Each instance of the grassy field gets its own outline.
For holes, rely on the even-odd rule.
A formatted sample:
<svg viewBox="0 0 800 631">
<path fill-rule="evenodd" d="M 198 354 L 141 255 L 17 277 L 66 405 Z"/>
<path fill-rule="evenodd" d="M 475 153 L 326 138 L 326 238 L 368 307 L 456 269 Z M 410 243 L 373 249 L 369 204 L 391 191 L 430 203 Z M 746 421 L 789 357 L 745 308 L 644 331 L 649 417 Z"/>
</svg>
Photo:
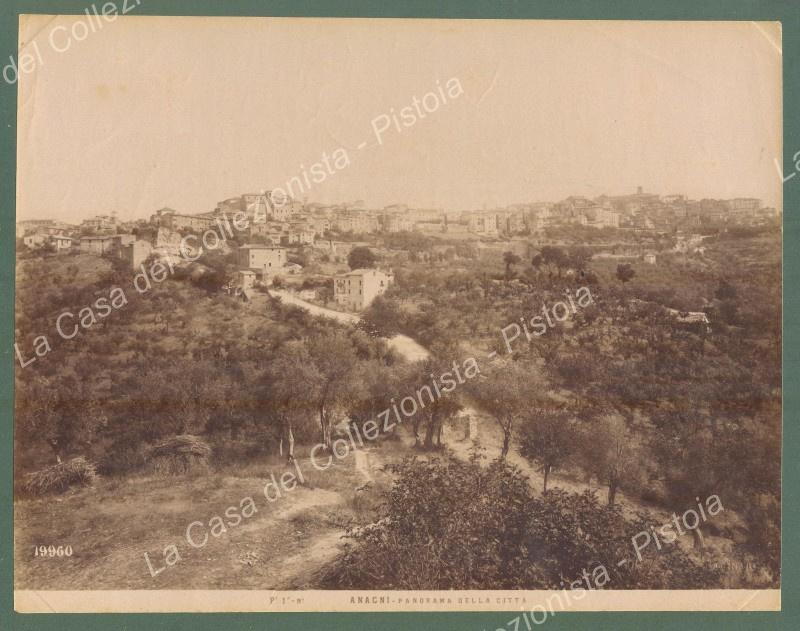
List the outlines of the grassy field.
<svg viewBox="0 0 800 631">
<path fill-rule="evenodd" d="M 323 472 L 314 468 L 303 448 L 298 451 L 297 465 L 306 481 L 269 503 L 262 493 L 266 482 L 296 468 L 272 458 L 228 465 L 209 472 L 173 477 L 138 476 L 100 479 L 93 488 L 74 490 L 64 495 L 16 502 L 15 579 L 17 589 L 255 589 L 303 588 L 337 552 L 347 525 L 371 523 L 380 492 L 390 483 L 381 467 L 404 456 L 405 448 L 393 442 L 350 454 Z M 224 511 L 234 505 L 242 521 L 213 536 L 209 522 L 215 515 L 231 523 Z M 40 545 L 72 546 L 72 557 L 35 557 L 34 548 Z M 181 560 L 153 576 L 144 555 L 147 551 L 153 573 L 165 566 L 163 549 L 174 543 Z M 191 530 L 196 545 L 209 533 L 207 544 L 194 548 L 186 541 L 186 527 L 194 521 L 202 522 Z M 244 518 L 239 504 L 250 496 L 258 512 Z"/>
</svg>

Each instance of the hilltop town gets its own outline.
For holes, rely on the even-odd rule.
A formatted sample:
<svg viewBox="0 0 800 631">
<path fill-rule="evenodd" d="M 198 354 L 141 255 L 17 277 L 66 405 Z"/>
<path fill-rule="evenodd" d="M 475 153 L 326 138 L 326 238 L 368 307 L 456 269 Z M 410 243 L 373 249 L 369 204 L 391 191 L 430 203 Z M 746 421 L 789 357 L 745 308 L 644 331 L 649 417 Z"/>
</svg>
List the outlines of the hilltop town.
<svg viewBox="0 0 800 631">
<path fill-rule="evenodd" d="M 166 208 L 157 209 L 148 220 L 120 221 L 114 213 L 86 218 L 78 225 L 44 219 L 18 221 L 16 229 L 20 253 L 85 253 L 117 257 L 135 272 L 147 258 L 169 256 L 197 261 L 204 251 L 216 250 L 231 257 L 226 288 L 248 300 L 254 287 L 264 287 L 275 281 L 301 293 L 302 298 L 332 303 L 347 311 L 362 311 L 393 282 L 392 267 L 433 258 L 452 260 L 485 253 L 509 251 L 528 260 L 544 245 L 591 245 L 592 256 L 657 264 L 659 253 L 674 252 L 703 255 L 703 238 L 732 230 L 780 225 L 780 212 L 752 198 L 690 200 L 684 195 L 646 193 L 639 187 L 635 193 L 616 196 L 602 195 L 593 199 L 574 195 L 557 202 L 520 203 L 494 210 L 452 211 L 395 204 L 379 210 L 366 208 L 362 201 L 332 205 L 303 202 L 273 191 L 241 195 L 218 202 L 212 211 L 189 214 Z M 382 270 L 347 269 L 347 258 L 354 249 L 370 249 L 369 269 L 379 259 Z M 203 240 L 203 234 L 210 231 L 216 236 Z"/>
</svg>

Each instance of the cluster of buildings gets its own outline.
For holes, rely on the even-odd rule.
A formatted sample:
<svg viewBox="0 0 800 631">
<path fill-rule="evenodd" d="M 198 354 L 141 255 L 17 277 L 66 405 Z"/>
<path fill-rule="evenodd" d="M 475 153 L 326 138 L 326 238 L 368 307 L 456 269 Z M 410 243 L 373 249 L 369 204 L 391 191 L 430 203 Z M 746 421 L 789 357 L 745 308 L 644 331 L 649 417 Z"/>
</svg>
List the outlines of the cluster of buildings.
<svg viewBox="0 0 800 631">
<path fill-rule="evenodd" d="M 74 227 L 64 223 L 50 220 L 24 220 L 16 224 L 16 238 L 21 239 L 26 248 L 33 249 L 45 247 L 51 247 L 57 251 L 71 249 L 74 244 L 74 240 L 70 235 Z"/>
<path fill-rule="evenodd" d="M 286 197 L 276 200 L 272 191 L 240 195 L 218 202 L 213 210 L 190 215 L 169 208 L 158 209 L 147 221 L 120 223 L 114 214 L 94 216 L 75 226 L 43 220 L 25 221 L 17 224 L 17 235 L 30 248 L 51 244 L 55 249 L 67 249 L 78 245 L 78 238 L 85 236 L 107 236 L 129 232 L 134 227 L 146 226 L 183 234 L 190 232 L 201 233 L 218 225 L 220 219 L 242 213 L 248 218 L 245 239 L 251 242 L 287 247 L 313 245 L 321 240 L 330 241 L 332 234 L 360 234 L 414 232 L 460 238 L 496 238 L 540 233 L 549 228 L 572 227 L 607 228 L 656 233 L 696 233 L 708 228 L 723 228 L 734 225 L 760 225 L 773 222 L 780 217 L 776 209 L 763 207 L 759 199 L 749 198 L 689 200 L 685 195 L 660 195 L 644 192 L 640 186 L 635 193 L 617 196 L 602 195 L 594 198 L 571 196 L 561 201 L 518 204 L 492 210 L 446 211 L 439 209 L 410 208 L 403 204 L 395 204 L 376 210 L 365 208 L 363 201 L 333 205 L 303 202 Z"/>
<path fill-rule="evenodd" d="M 17 236 L 28 249 L 48 247 L 56 251 L 75 251 L 120 257 L 134 270 L 150 256 L 181 256 L 182 238 L 189 233 L 199 234 L 219 228 L 237 216 L 246 220 L 236 230 L 238 273 L 235 285 L 245 291 L 277 274 L 292 274 L 303 270 L 299 265 L 287 262 L 287 248 L 307 246 L 335 261 L 342 261 L 354 246 L 363 245 L 351 239 L 353 234 L 417 232 L 452 238 L 479 239 L 485 245 L 500 237 L 540 233 L 549 228 L 581 226 L 600 229 L 607 228 L 683 235 L 675 249 L 694 252 L 703 246 L 693 238 L 707 229 L 741 225 L 765 225 L 780 218 L 777 210 L 763 207 L 760 199 L 750 198 L 689 200 L 685 195 L 659 195 L 645 192 L 639 187 L 635 193 L 618 196 L 601 195 L 592 199 L 573 195 L 561 201 L 518 204 L 492 210 L 448 211 L 394 204 L 379 210 L 368 209 L 361 200 L 336 205 L 302 202 L 286 196 L 277 199 L 272 191 L 240 195 L 219 201 L 211 211 L 189 214 L 162 207 L 147 220 L 126 223 L 118 221 L 115 213 L 93 216 L 76 226 L 49 220 L 29 220 L 17 222 Z M 334 278 L 334 301 L 347 310 L 362 310 L 393 281 L 392 274 L 376 270 L 356 270 Z M 655 253 L 646 252 L 645 263 L 655 264 Z M 336 235 L 350 235 L 346 240 L 335 240 Z"/>
<path fill-rule="evenodd" d="M 647 232 L 691 232 L 705 228 L 722 228 L 734 225 L 764 225 L 776 220 L 780 214 L 773 208 L 763 207 L 761 201 L 755 198 L 713 199 L 691 200 L 684 195 L 660 195 L 644 192 L 640 186 L 635 193 L 617 196 L 602 195 L 594 198 L 571 196 L 555 203 L 545 202 L 512 205 L 501 209 L 448 213 L 444 220 L 445 226 L 442 232 L 452 234 L 474 234 L 483 237 L 494 237 L 537 233 L 549 228 L 580 226 L 599 229 L 608 228 Z"/>
</svg>

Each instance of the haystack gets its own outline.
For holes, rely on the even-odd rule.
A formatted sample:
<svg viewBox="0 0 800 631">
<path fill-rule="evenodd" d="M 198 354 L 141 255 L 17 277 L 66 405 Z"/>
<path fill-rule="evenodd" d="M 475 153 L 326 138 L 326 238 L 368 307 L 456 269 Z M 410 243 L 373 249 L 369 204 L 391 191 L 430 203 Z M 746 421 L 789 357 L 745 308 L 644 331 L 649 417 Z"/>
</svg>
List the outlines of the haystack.
<svg viewBox="0 0 800 631">
<path fill-rule="evenodd" d="M 77 457 L 68 461 L 59 463 L 25 476 L 22 486 L 25 493 L 35 496 L 39 496 L 51 493 L 62 493 L 74 486 L 91 486 L 97 477 L 95 466 L 83 457 Z"/>
<path fill-rule="evenodd" d="M 176 475 L 190 472 L 196 470 L 204 470 L 208 468 L 208 459 L 211 454 L 211 447 L 203 440 L 195 435 L 183 434 L 164 439 L 155 445 L 147 452 L 146 459 L 149 465 L 154 472 L 166 475 Z"/>
</svg>

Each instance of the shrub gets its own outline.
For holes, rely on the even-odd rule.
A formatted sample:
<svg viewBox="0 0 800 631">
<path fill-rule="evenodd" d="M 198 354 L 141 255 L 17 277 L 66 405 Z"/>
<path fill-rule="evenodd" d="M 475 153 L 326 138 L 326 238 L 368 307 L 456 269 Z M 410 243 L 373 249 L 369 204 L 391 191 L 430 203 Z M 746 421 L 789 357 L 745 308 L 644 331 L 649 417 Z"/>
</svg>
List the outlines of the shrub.
<svg viewBox="0 0 800 631">
<path fill-rule="evenodd" d="M 83 457 L 78 457 L 68 461 L 59 463 L 27 475 L 24 480 L 23 487 L 24 492 L 32 496 L 40 496 L 50 493 L 62 493 L 74 486 L 91 486 L 97 477 L 95 466 Z"/>
<path fill-rule="evenodd" d="M 585 580 L 588 572 L 594 579 L 585 588 L 602 588 L 605 584 L 614 589 L 700 588 L 717 584 L 719 576 L 715 569 L 695 562 L 676 545 L 648 546 L 641 561 L 632 552 L 631 537 L 646 530 L 652 519 L 627 519 L 618 506 L 603 506 L 591 491 L 579 495 L 558 490 L 533 496 L 529 481 L 519 470 L 500 461 L 483 467 L 475 456 L 471 462 L 408 460 L 392 468 L 398 475 L 374 524 L 348 532 L 355 545 L 348 545 L 343 554 L 321 577 L 322 586 L 341 589 L 556 589 Z"/>
<path fill-rule="evenodd" d="M 146 455 L 146 461 L 154 473 L 165 475 L 178 475 L 198 470 L 206 470 L 208 466 L 208 460 L 212 451 L 210 446 L 203 440 L 196 436 L 188 434 L 182 434 L 162 440 L 149 449 Z"/>
</svg>

